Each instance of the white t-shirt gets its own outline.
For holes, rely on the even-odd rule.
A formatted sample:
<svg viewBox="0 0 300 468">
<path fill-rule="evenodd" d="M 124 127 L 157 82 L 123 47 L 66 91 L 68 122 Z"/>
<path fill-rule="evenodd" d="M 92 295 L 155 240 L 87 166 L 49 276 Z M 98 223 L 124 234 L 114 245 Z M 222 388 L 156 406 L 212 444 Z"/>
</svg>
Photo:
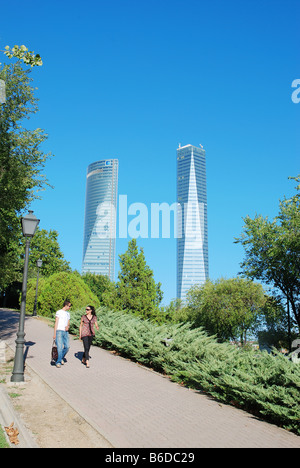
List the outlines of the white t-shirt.
<svg viewBox="0 0 300 468">
<path fill-rule="evenodd" d="M 65 331 L 67 326 L 70 319 L 70 313 L 62 309 L 56 312 L 56 318 L 57 316 L 59 320 L 58 321 L 57 330 L 61 330 Z"/>
</svg>

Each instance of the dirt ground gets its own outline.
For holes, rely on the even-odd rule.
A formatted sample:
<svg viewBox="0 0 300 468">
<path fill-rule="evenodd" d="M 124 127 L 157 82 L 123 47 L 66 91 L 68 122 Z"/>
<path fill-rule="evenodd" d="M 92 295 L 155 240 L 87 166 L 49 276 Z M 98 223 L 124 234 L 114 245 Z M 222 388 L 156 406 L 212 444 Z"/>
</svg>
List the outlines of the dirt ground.
<svg viewBox="0 0 300 468">
<path fill-rule="evenodd" d="M 13 368 L 13 353 L 11 349 L 6 348 L 6 363 L 0 363 L 0 382 L 5 385 L 6 390 L 10 397 L 15 410 L 23 422 L 26 428 L 28 428 L 40 448 L 110 448 L 112 447 L 107 440 L 103 437 L 92 427 L 57 394 L 35 373 L 27 365 L 24 385 L 12 386 L 10 380 Z"/>
</svg>

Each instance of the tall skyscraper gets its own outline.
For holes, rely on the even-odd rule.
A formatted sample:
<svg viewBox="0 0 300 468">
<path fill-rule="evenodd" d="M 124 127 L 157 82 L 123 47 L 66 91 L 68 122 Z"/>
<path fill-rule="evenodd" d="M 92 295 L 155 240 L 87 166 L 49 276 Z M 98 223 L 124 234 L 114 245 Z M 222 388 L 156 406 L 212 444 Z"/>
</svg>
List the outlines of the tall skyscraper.
<svg viewBox="0 0 300 468">
<path fill-rule="evenodd" d="M 83 274 L 88 272 L 105 275 L 114 281 L 115 259 L 116 225 L 117 201 L 118 169 L 118 159 L 107 159 L 92 163 L 88 167 L 87 172 L 86 193 L 85 216 L 83 251 L 83 261 L 82 272 Z"/>
<path fill-rule="evenodd" d="M 177 222 L 178 229 L 177 236 L 177 297 L 185 301 L 188 290 L 195 284 L 203 284 L 208 278 L 208 241 L 207 218 L 206 164 L 206 157 L 205 150 L 201 147 L 197 147 L 190 145 L 177 148 L 177 201 L 178 205 Z"/>
</svg>

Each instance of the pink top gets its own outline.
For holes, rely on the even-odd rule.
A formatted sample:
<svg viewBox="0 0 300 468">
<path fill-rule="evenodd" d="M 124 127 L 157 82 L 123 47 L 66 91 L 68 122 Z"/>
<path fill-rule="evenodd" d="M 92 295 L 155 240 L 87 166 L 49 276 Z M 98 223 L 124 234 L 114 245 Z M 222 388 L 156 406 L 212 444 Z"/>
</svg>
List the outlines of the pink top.
<svg viewBox="0 0 300 468">
<path fill-rule="evenodd" d="M 82 324 L 81 335 L 82 337 L 89 336 L 93 336 L 95 335 L 94 326 L 97 319 L 94 315 L 90 321 L 85 314 L 82 317 Z"/>
</svg>

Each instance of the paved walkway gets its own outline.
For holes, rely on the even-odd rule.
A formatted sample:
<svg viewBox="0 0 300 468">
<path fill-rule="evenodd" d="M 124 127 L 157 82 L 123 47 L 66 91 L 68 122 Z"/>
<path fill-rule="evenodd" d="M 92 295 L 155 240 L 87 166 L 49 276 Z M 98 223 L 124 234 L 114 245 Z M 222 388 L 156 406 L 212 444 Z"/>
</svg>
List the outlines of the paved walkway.
<svg viewBox="0 0 300 468">
<path fill-rule="evenodd" d="M 72 339 L 67 364 L 60 369 L 50 365 L 50 359 L 53 331 L 46 323 L 39 319 L 30 317 L 25 321 L 27 363 L 40 377 L 97 430 L 116 448 L 255 448 L 279 447 L 286 448 L 300 448 L 300 437 L 257 419 L 251 415 L 235 408 L 219 403 L 206 396 L 173 383 L 167 378 L 130 361 L 93 346 L 91 352 L 90 369 L 86 369 L 80 362 L 82 354 L 82 343 Z M 9 346 L 14 346 L 19 315 L 0 309 L 0 339 L 5 340 Z"/>
</svg>

